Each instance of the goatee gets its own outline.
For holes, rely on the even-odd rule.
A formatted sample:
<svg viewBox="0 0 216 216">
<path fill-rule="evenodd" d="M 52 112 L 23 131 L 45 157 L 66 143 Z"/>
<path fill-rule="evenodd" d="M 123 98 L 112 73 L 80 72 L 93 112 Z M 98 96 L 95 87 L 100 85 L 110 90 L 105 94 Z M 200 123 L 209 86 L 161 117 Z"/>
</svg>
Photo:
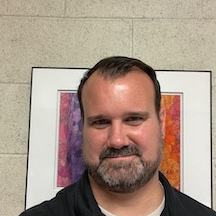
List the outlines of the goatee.
<svg viewBox="0 0 216 216">
<path fill-rule="evenodd" d="M 144 159 L 140 151 L 137 147 L 133 145 L 128 145 L 130 146 L 125 146 L 120 149 L 108 148 L 101 152 L 99 159 L 99 164 L 96 166 L 90 165 L 85 159 L 86 166 L 89 173 L 96 182 L 102 187 L 106 188 L 110 191 L 120 193 L 131 193 L 147 184 L 157 171 L 161 161 L 162 157 L 162 147 L 158 149 L 157 158 L 153 161 L 148 160 L 148 161 Z M 132 160 L 120 160 L 114 161 L 110 158 L 119 156 L 131 156 Z"/>
</svg>

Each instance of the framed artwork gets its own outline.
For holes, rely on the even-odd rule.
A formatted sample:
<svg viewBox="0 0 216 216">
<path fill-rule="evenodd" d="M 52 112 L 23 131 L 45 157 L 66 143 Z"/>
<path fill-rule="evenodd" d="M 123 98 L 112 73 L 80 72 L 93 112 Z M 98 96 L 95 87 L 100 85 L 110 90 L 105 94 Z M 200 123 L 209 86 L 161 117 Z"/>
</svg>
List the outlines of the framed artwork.
<svg viewBox="0 0 216 216">
<path fill-rule="evenodd" d="M 81 147 L 82 120 L 80 116 L 79 105 L 76 91 L 83 74 L 87 69 L 47 68 L 32 68 L 31 104 L 28 159 L 27 185 L 26 192 L 26 209 L 43 201 L 51 199 L 62 188 L 78 180 L 84 169 L 82 158 Z M 212 207 L 212 196 L 211 141 L 211 72 L 205 71 L 157 71 L 157 76 L 161 85 L 162 99 L 162 104 L 166 110 L 166 130 L 164 148 L 164 157 L 160 169 L 165 175 L 174 187 L 206 205 Z"/>
</svg>

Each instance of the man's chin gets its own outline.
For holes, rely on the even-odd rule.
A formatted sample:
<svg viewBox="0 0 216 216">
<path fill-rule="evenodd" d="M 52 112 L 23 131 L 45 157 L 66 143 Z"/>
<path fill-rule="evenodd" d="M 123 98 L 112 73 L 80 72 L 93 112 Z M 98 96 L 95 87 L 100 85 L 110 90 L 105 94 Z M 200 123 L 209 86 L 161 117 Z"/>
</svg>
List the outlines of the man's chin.
<svg viewBox="0 0 216 216">
<path fill-rule="evenodd" d="M 94 181 L 104 188 L 104 187 L 108 189 L 107 190 L 118 193 L 132 193 L 143 185 L 143 182 L 145 185 L 145 180 L 143 174 L 143 167 L 139 167 L 139 169 L 136 167 L 128 167 L 129 164 L 125 163 L 127 164 L 122 165 L 122 163 L 120 164 L 115 164 L 111 166 L 110 165 L 104 166 L 100 166 L 95 170 L 90 169 L 90 174 Z"/>
</svg>

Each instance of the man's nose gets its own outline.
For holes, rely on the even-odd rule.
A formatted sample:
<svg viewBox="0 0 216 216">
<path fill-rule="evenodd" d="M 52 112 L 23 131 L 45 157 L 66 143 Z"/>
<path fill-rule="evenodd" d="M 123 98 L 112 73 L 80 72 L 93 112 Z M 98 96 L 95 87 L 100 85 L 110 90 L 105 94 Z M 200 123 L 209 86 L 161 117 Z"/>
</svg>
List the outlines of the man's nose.
<svg viewBox="0 0 216 216">
<path fill-rule="evenodd" d="M 108 146 L 113 148 L 118 149 L 122 148 L 124 146 L 128 146 L 129 144 L 129 139 L 127 133 L 127 131 L 124 124 L 120 122 L 115 122 L 117 123 L 112 123 L 109 131 L 108 142 Z"/>
</svg>

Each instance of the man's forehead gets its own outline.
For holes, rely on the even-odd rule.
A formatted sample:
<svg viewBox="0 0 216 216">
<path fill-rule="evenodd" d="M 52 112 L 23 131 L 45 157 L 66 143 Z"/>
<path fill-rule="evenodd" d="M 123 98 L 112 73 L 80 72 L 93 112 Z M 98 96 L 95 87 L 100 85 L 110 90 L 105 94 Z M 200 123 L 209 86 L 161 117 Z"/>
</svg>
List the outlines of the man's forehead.
<svg viewBox="0 0 216 216">
<path fill-rule="evenodd" d="M 123 90 L 127 88 L 131 89 L 131 93 L 133 91 L 139 91 L 139 93 L 142 93 L 142 91 L 146 92 L 147 90 L 150 94 L 150 92 L 154 92 L 154 86 L 153 82 L 149 76 L 144 72 L 140 70 L 134 70 L 129 73 L 123 76 L 113 79 L 109 79 L 103 76 L 99 73 L 97 71 L 93 74 L 88 79 L 83 87 L 83 92 L 85 92 L 85 94 L 89 92 L 94 91 L 100 94 L 104 93 L 105 90 L 111 91 L 114 89 Z"/>
</svg>

